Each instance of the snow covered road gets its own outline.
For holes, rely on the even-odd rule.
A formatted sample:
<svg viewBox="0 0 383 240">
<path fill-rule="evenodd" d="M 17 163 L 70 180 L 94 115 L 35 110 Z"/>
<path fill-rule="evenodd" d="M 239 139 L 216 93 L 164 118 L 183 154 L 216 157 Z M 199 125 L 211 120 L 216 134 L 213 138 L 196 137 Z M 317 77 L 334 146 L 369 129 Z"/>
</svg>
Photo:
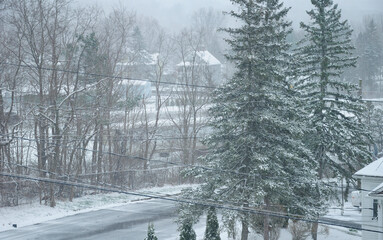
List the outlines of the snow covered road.
<svg viewBox="0 0 383 240">
<path fill-rule="evenodd" d="M 154 223 L 156 236 L 162 240 L 174 240 L 178 239 L 179 234 L 176 223 L 174 222 L 176 215 L 174 202 L 159 200 L 147 200 L 129 203 L 120 206 L 77 214 L 37 224 L 0 232 L 0 239 L 15 240 L 30 240 L 34 239 L 43 240 L 70 240 L 74 239 L 85 240 L 103 240 L 107 239 L 120 240 L 140 240 L 144 239 L 147 233 L 147 228 L 149 221 Z M 343 228 L 330 228 L 326 234 L 322 233 L 319 236 L 319 240 L 334 239 L 361 240 L 360 236 L 349 235 L 353 233 Z M 194 226 L 198 240 L 203 239 L 206 218 L 202 217 L 199 223 Z M 291 240 L 291 235 L 286 229 L 282 229 L 281 233 L 280 240 Z M 221 240 L 228 240 L 226 233 L 221 233 Z"/>
<path fill-rule="evenodd" d="M 149 222 L 154 222 L 157 229 L 157 223 L 166 225 L 166 229 L 169 230 L 169 224 L 173 226 L 175 234 L 177 226 L 173 221 L 175 214 L 175 206 L 172 202 L 153 200 L 149 201 L 144 201 L 131 203 L 123 206 L 74 215 L 34 225 L 7 231 L 0 233 L 0 239 L 16 240 L 17 239 L 37 239 L 41 240 L 48 239 L 96 239 L 144 239 L 146 234 L 147 226 Z M 157 236 L 161 239 L 161 232 L 159 227 Z M 165 232 L 166 236 L 169 236 L 169 232 Z"/>
</svg>

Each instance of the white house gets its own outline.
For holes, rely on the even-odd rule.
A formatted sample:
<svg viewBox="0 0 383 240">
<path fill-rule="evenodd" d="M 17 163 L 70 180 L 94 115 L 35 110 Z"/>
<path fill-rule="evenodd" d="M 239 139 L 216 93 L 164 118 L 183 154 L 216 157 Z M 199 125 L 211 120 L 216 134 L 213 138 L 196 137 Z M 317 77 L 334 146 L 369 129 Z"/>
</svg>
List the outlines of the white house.
<svg viewBox="0 0 383 240">
<path fill-rule="evenodd" d="M 221 62 L 208 51 L 204 50 L 205 51 L 197 51 L 190 53 L 184 60 L 177 64 L 178 72 L 184 75 L 187 74 L 185 71 L 191 72 L 191 69 L 197 70 L 200 74 L 199 78 L 207 82 L 203 84 L 211 84 L 218 85 L 222 83 L 222 75 L 221 70 L 222 66 Z"/>
<path fill-rule="evenodd" d="M 362 228 L 377 231 L 383 231 L 383 158 L 381 158 L 371 163 L 354 174 L 354 178 L 360 179 L 361 183 L 362 207 Z M 383 234 L 378 233 L 369 231 L 362 231 L 362 240 L 371 240 L 376 239 L 383 240 Z"/>
<path fill-rule="evenodd" d="M 378 219 L 378 226 L 380 227 L 379 231 L 383 231 L 383 183 L 382 183 L 371 192 L 369 194 L 369 198 L 370 196 L 373 200 L 373 211 L 376 216 Z M 383 240 L 383 233 L 381 234 L 379 234 L 379 240 Z"/>
<path fill-rule="evenodd" d="M 148 79 L 152 78 L 156 70 L 159 59 L 159 53 L 155 53 L 151 54 L 144 50 L 139 52 L 135 52 L 128 50 L 127 57 L 123 61 L 116 63 L 116 71 L 120 76 L 129 78 L 142 79 Z"/>
<path fill-rule="evenodd" d="M 131 80 L 125 79 L 120 82 L 119 89 L 116 91 L 120 91 L 120 96 L 125 97 L 126 93 L 129 97 L 134 98 L 140 98 L 138 99 L 146 98 L 150 98 L 151 96 L 151 82 L 146 80 Z"/>
</svg>

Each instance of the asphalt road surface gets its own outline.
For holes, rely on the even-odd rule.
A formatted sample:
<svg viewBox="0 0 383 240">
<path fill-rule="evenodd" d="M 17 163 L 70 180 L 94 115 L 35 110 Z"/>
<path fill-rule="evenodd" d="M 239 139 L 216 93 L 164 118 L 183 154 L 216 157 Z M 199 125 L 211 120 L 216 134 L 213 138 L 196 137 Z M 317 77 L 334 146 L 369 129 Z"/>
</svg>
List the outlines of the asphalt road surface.
<svg viewBox="0 0 383 240">
<path fill-rule="evenodd" d="M 178 239 L 179 235 L 175 221 L 176 217 L 176 207 L 174 202 L 159 200 L 148 200 L 128 204 L 123 206 L 74 215 L 38 224 L 2 232 L 0 232 L 0 240 L 30 240 L 34 239 L 43 240 L 71 240 L 75 239 L 84 240 L 142 240 L 146 237 L 148 224 L 150 221 L 154 224 L 156 236 L 162 240 L 173 240 Z M 344 226 L 361 228 L 360 224 L 326 218 L 321 218 L 324 221 Z M 205 218 L 204 216 L 194 228 L 204 229 Z"/>
<path fill-rule="evenodd" d="M 110 239 L 117 240 L 143 240 L 147 233 L 148 222 L 153 222 L 154 224 L 156 235 L 159 239 L 176 239 L 179 234 L 177 231 L 177 226 L 174 222 L 176 214 L 175 210 L 176 208 L 174 202 L 155 200 L 150 200 L 126 204 L 128 205 L 108 209 L 79 214 L 25 227 L 3 232 L 0 232 L 0 239 L 13 240 L 29 240 L 33 239 L 46 240 L 70 240 L 74 239 L 87 240 L 106 240 Z"/>
</svg>

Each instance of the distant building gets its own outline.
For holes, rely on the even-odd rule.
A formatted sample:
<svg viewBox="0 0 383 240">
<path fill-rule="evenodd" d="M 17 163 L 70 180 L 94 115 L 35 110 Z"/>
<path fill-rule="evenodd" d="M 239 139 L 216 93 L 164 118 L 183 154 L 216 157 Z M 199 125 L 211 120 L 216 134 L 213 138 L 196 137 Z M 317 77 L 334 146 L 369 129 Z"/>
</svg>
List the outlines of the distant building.
<svg viewBox="0 0 383 240">
<path fill-rule="evenodd" d="M 379 230 L 382 231 L 383 231 L 383 208 L 382 210 L 383 202 L 383 183 L 382 183 L 371 192 L 369 194 L 369 198 L 370 196 L 373 200 L 373 214 L 376 214 L 376 217 L 378 222 Z M 383 240 L 383 233 L 380 233 L 379 236 L 378 240 Z"/>
<path fill-rule="evenodd" d="M 203 82 L 199 84 L 206 84 L 216 86 L 222 83 L 222 70 L 221 72 L 222 65 L 220 61 L 212 55 L 209 51 L 205 50 L 206 51 L 196 51 L 190 54 L 184 59 L 179 63 L 177 64 L 177 68 L 179 73 L 185 75 L 189 74 L 193 69 L 197 74 L 198 80 Z"/>
<path fill-rule="evenodd" d="M 155 53 L 151 54 L 144 50 L 138 53 L 132 53 L 134 52 L 129 53 L 125 59 L 117 64 L 117 74 L 123 77 L 131 78 L 136 79 L 148 79 L 152 78 L 155 71 L 157 67 L 157 65 L 159 54 Z"/>
<path fill-rule="evenodd" d="M 144 80 L 123 80 L 118 84 L 121 84 L 117 87 L 119 87 L 117 91 L 120 91 L 119 95 L 123 97 L 125 96 L 142 99 L 151 97 L 151 82 Z"/>
<path fill-rule="evenodd" d="M 377 231 L 383 231 L 383 158 L 380 158 L 365 167 L 354 174 L 354 178 L 360 179 L 361 183 L 362 205 L 362 228 Z M 369 240 L 374 239 L 383 240 L 383 233 L 379 233 L 370 231 L 362 231 L 362 240 Z"/>
</svg>

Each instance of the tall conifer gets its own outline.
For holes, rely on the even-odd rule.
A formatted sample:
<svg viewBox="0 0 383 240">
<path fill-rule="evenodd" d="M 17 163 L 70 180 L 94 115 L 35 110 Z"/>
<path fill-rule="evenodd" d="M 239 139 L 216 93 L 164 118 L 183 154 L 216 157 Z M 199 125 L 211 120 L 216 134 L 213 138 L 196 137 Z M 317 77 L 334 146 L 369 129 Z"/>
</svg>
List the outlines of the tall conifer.
<svg viewBox="0 0 383 240">
<path fill-rule="evenodd" d="M 210 207 L 207 214 L 206 227 L 205 233 L 204 240 L 221 240 L 219 230 L 219 225 L 217 217 L 215 208 L 214 207 Z"/>
<path fill-rule="evenodd" d="M 314 174 L 309 170 L 315 167 L 312 162 L 310 153 L 300 139 L 306 127 L 300 122 L 299 96 L 291 86 L 288 76 L 292 59 L 288 52 L 290 47 L 286 40 L 287 35 L 291 32 L 290 22 L 285 19 L 289 9 L 283 7 L 279 0 L 231 0 L 237 7 L 239 11 L 233 11 L 229 14 L 238 20 L 241 25 L 236 28 L 229 28 L 224 30 L 232 37 L 227 40 L 232 49 L 227 58 L 235 64 L 237 70 L 233 76 L 226 85 L 217 91 L 211 113 L 213 117 L 212 124 L 213 133 L 205 142 L 213 150 L 204 160 L 208 168 L 202 170 L 198 167 L 194 174 L 205 181 L 200 188 L 190 193 L 195 198 L 207 198 L 213 200 L 234 203 L 243 207 L 257 207 L 262 206 L 266 211 L 270 210 L 271 205 L 280 204 L 282 200 L 293 209 L 301 209 L 305 214 L 308 210 L 293 193 L 302 188 L 311 188 L 315 183 Z M 252 224 L 250 214 L 238 212 L 234 214 L 223 212 L 224 223 L 240 221 L 242 226 L 241 239 L 247 240 Z M 268 240 L 270 235 L 272 219 L 265 214 L 262 222 L 264 239 Z"/>
<path fill-rule="evenodd" d="M 196 240 L 196 234 L 192 227 L 193 225 L 191 220 L 185 220 L 182 224 L 180 230 L 180 240 Z"/>
<path fill-rule="evenodd" d="M 317 175 L 319 179 L 336 176 L 343 177 L 347 179 L 351 178 L 356 169 L 364 165 L 370 158 L 368 147 L 369 136 L 366 128 L 360 120 L 366 109 L 359 99 L 357 86 L 341 78 L 345 69 L 356 65 L 356 58 L 352 56 L 351 36 L 352 32 L 347 22 L 341 19 L 341 11 L 332 0 L 311 0 L 314 9 L 307 12 L 311 19 L 309 23 L 301 23 L 301 27 L 305 32 L 305 37 L 298 49 L 299 69 L 299 80 L 296 86 L 305 101 L 304 107 L 308 114 L 310 133 L 306 135 L 306 143 L 313 153 L 317 164 Z M 313 239 L 317 238 L 317 224 L 313 225 Z M 316 196 L 318 201 L 326 197 L 318 190 Z"/>
<path fill-rule="evenodd" d="M 157 235 L 156 237 L 153 223 L 150 223 L 148 226 L 147 238 L 146 236 L 145 240 L 158 240 Z"/>
</svg>

